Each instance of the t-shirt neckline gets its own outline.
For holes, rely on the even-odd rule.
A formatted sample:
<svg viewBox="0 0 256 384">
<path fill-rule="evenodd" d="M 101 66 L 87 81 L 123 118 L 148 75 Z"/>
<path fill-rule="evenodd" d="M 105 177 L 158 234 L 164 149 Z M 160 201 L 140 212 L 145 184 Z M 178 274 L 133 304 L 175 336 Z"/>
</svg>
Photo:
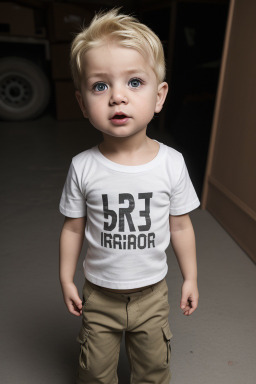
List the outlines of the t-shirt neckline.
<svg viewBox="0 0 256 384">
<path fill-rule="evenodd" d="M 164 150 L 164 145 L 156 140 L 153 141 L 156 141 L 159 145 L 159 149 L 157 155 L 150 161 L 144 164 L 138 165 L 125 165 L 114 162 L 103 155 L 100 151 L 98 146 L 93 147 L 93 151 L 94 155 L 97 159 L 99 161 L 108 168 L 117 171 L 131 173 L 143 172 L 156 166 L 160 160 L 163 154 Z"/>
</svg>

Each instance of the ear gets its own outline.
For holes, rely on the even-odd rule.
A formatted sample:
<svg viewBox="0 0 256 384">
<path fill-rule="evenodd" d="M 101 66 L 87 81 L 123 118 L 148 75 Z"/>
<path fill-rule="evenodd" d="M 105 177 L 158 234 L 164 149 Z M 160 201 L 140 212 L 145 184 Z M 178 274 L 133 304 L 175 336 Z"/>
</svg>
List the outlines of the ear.
<svg viewBox="0 0 256 384">
<path fill-rule="evenodd" d="M 162 109 L 164 103 L 168 92 L 168 84 L 165 82 L 163 82 L 158 85 L 157 101 L 156 99 L 156 102 L 155 113 L 159 113 Z"/>
<path fill-rule="evenodd" d="M 84 117 L 87 118 L 88 118 L 88 117 L 84 103 L 81 92 L 80 91 L 76 91 L 75 94 L 77 100 L 79 105 Z"/>
</svg>

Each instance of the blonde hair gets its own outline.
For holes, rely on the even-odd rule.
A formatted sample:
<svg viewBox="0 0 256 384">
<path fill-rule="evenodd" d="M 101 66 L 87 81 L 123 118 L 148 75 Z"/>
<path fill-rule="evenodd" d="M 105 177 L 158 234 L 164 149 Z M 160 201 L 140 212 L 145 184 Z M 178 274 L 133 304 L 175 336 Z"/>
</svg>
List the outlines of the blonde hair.
<svg viewBox="0 0 256 384">
<path fill-rule="evenodd" d="M 105 13 L 100 13 L 95 15 L 88 28 L 83 29 L 74 39 L 71 46 L 71 54 L 70 58 L 71 70 L 76 89 L 80 89 L 81 81 L 83 74 L 83 67 L 82 62 L 84 54 L 91 48 L 96 47 L 109 40 L 116 41 L 121 46 L 134 49 L 138 51 L 148 59 L 148 56 L 151 60 L 151 64 L 156 76 L 158 82 L 161 83 L 165 77 L 165 63 L 163 47 L 161 42 L 157 35 L 148 27 L 140 22 L 132 16 L 122 14 L 118 14 L 119 9 L 113 9 Z"/>
</svg>

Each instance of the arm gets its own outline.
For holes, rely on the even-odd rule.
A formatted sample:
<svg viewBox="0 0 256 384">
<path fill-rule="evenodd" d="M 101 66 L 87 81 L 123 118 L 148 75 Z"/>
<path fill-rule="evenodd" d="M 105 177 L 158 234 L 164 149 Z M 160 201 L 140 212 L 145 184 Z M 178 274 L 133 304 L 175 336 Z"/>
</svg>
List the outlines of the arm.
<svg viewBox="0 0 256 384">
<path fill-rule="evenodd" d="M 82 302 L 80 298 L 76 287 L 73 281 L 78 260 L 81 250 L 83 244 L 86 219 L 85 217 L 79 218 L 70 218 L 66 217 L 63 226 L 60 237 L 60 249 L 59 256 L 60 262 L 59 267 L 60 279 L 64 300 L 69 312 L 77 316 L 80 316 L 82 312 Z"/>
<path fill-rule="evenodd" d="M 188 316 L 194 312 L 198 305 L 198 300 L 199 296 L 197 284 L 197 271 L 196 252 L 195 237 L 193 227 L 189 215 L 174 216 L 170 215 L 171 243 L 179 264 L 182 275 L 184 280 L 182 288 L 182 293 L 180 306 L 183 311 L 184 315 Z"/>
</svg>

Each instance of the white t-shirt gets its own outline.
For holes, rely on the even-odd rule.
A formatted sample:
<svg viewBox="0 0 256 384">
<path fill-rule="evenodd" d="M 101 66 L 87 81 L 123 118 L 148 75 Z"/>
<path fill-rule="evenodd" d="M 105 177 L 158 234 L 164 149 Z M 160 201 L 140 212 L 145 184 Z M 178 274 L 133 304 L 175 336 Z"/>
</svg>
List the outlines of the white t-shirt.
<svg viewBox="0 0 256 384">
<path fill-rule="evenodd" d="M 68 217 L 77 218 L 87 216 L 85 234 L 88 244 L 88 250 L 83 264 L 85 276 L 90 282 L 107 288 L 118 289 L 128 289 L 137 288 L 157 283 L 165 277 L 168 269 L 165 251 L 170 241 L 169 215 L 181 215 L 189 212 L 199 206 L 199 201 L 192 184 L 182 155 L 175 150 L 159 142 L 159 152 L 153 160 L 145 164 L 136 166 L 127 166 L 116 163 L 103 156 L 97 146 L 83 152 L 73 158 L 64 187 L 60 203 L 60 212 Z"/>
</svg>

